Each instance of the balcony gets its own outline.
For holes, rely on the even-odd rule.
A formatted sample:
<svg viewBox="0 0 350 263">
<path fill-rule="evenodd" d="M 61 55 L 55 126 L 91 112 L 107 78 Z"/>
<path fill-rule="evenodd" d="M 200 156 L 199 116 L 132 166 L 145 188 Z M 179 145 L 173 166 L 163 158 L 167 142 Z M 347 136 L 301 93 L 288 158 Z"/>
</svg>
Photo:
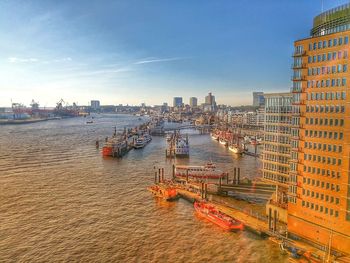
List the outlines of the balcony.
<svg viewBox="0 0 350 263">
<path fill-rule="evenodd" d="M 292 76 L 291 79 L 293 81 L 305 81 L 306 80 L 306 76 Z"/>
<path fill-rule="evenodd" d="M 307 68 L 306 64 L 305 63 L 297 64 L 293 63 L 292 65 L 291 63 L 291 68 L 294 69 L 303 69 Z"/>
<path fill-rule="evenodd" d="M 306 56 L 306 51 L 296 51 L 291 55 L 294 57 Z"/>
</svg>

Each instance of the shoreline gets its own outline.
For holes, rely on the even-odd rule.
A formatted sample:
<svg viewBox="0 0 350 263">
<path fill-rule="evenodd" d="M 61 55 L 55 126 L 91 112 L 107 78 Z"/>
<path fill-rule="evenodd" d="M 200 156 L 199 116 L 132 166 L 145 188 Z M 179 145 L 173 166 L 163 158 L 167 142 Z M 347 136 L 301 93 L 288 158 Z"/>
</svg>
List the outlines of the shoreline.
<svg viewBox="0 0 350 263">
<path fill-rule="evenodd" d="M 50 118 L 46 118 L 34 119 L 16 120 L 0 120 L 0 125 L 16 125 L 29 124 L 34 123 L 47 121 L 52 120 L 58 120 L 63 119 L 60 117 L 54 117 Z"/>
</svg>

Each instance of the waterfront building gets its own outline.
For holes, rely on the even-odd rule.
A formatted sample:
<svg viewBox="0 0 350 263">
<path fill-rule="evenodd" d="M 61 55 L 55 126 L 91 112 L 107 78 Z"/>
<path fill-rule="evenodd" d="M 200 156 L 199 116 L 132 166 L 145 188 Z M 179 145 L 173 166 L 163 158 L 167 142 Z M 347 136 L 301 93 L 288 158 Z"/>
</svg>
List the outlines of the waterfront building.
<svg viewBox="0 0 350 263">
<path fill-rule="evenodd" d="M 189 102 L 189 104 L 191 108 L 196 107 L 197 107 L 197 105 L 198 101 L 196 97 L 190 97 Z"/>
<path fill-rule="evenodd" d="M 257 113 L 254 111 L 250 111 L 252 112 L 245 112 L 243 115 L 243 119 L 242 124 L 246 125 L 255 126 L 257 125 Z"/>
<path fill-rule="evenodd" d="M 253 92 L 253 106 L 258 107 L 263 106 L 264 104 L 264 93 L 262 92 Z"/>
<path fill-rule="evenodd" d="M 265 114 L 264 131 L 263 156 L 262 176 L 263 180 L 276 186 L 276 190 L 269 201 L 266 206 L 266 212 L 268 216 L 270 224 L 270 228 L 275 229 L 276 223 L 278 220 L 287 224 L 288 191 L 290 151 L 290 137 L 292 117 L 292 93 L 272 93 L 270 94 L 264 94 L 265 102 L 265 106 L 264 110 Z M 274 224 L 271 223 L 273 220 Z"/>
<path fill-rule="evenodd" d="M 183 101 L 182 97 L 174 97 L 173 100 L 173 107 L 182 107 L 183 103 Z"/>
<path fill-rule="evenodd" d="M 91 109 L 94 110 L 99 110 L 100 108 L 100 101 L 98 100 L 91 100 Z"/>
<path fill-rule="evenodd" d="M 345 5 L 329 10 L 315 17 L 310 37 L 295 41 L 295 50 L 293 56 L 293 84 L 292 88 L 293 96 L 293 112 L 291 134 L 291 156 L 288 213 L 288 233 L 316 243 L 321 247 L 349 253 L 350 249 L 350 179 L 349 175 L 350 157 L 350 97 L 348 64 L 350 28 L 350 3 Z"/>
<path fill-rule="evenodd" d="M 257 124 L 255 125 L 260 126 L 264 126 L 265 112 L 265 108 L 263 107 L 259 107 L 259 109 L 257 111 Z"/>
</svg>

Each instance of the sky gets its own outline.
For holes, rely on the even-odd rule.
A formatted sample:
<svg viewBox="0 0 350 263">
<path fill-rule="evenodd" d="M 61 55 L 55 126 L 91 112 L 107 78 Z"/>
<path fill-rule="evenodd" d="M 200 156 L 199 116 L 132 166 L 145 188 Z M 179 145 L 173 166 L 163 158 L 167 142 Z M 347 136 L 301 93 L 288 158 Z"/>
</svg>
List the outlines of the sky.
<svg viewBox="0 0 350 263">
<path fill-rule="evenodd" d="M 139 0 L 41 0 L 0 0 L 0 106 L 10 106 L 12 101 L 29 105 L 32 99 L 39 102 L 42 107 L 54 106 L 61 98 L 70 103 L 76 102 L 80 105 L 87 105 L 92 100 L 100 100 L 101 104 L 158 105 L 164 102 L 172 103 L 172 97 L 182 96 L 186 104 L 191 96 L 197 97 L 200 104 L 209 91 L 216 96 L 217 103 L 235 106 L 252 104 L 252 91 L 277 92 L 290 90 L 290 82 L 293 46 L 293 41 L 308 37 L 312 26 L 313 17 L 326 10 L 348 2 L 343 0 L 321 0 Z"/>
</svg>

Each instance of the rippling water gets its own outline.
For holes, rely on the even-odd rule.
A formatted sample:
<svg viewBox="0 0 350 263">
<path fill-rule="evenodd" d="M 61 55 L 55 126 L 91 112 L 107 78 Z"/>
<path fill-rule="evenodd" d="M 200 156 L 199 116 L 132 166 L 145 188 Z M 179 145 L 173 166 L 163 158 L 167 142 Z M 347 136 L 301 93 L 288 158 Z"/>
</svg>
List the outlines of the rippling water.
<svg viewBox="0 0 350 263">
<path fill-rule="evenodd" d="M 155 200 L 145 188 L 153 183 L 154 176 L 153 169 L 154 165 L 165 167 L 170 175 L 171 161 L 166 161 L 164 156 L 165 146 L 164 138 L 154 137 L 153 141 L 142 150 L 133 150 L 121 159 L 104 159 L 95 147 L 95 140 L 112 134 L 114 124 L 121 130 L 126 126 L 132 127 L 143 122 L 136 117 L 121 115 L 99 116 L 93 124 L 86 124 L 86 119 L 80 118 L 45 122 L 19 126 L 0 126 L 0 262 L 54 262 L 61 261 L 106 262 L 284 262 L 285 258 L 281 256 L 275 245 L 248 232 L 228 233 L 195 215 L 191 204 L 182 200 L 172 203 Z M 191 155 L 189 160 L 182 163 L 201 164 L 209 160 L 216 162 L 219 167 L 232 173 L 234 166 L 241 166 L 243 176 L 254 177 L 259 163 L 253 157 L 236 158 L 222 146 L 210 140 L 208 136 L 190 135 Z"/>
</svg>

